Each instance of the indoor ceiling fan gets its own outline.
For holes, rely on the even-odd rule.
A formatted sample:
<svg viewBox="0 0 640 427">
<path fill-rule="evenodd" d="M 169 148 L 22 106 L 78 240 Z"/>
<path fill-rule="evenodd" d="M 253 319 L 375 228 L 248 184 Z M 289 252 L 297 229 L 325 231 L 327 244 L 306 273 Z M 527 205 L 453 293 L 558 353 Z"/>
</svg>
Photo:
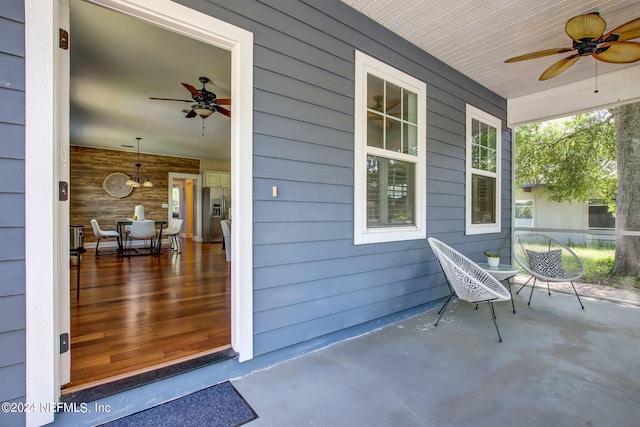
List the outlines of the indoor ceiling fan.
<svg viewBox="0 0 640 427">
<path fill-rule="evenodd" d="M 389 100 L 386 105 L 386 108 L 384 108 L 381 102 L 385 99 L 383 95 L 376 95 L 372 98 L 376 103 L 368 108 L 368 110 L 372 110 L 383 114 L 388 113 L 392 115 L 391 111 L 400 104 L 400 98 Z M 381 127 L 385 116 L 369 111 L 367 113 L 367 120 L 371 121 Z M 387 120 L 385 123 L 386 128 L 389 129 L 392 125 L 391 121 Z"/>
<path fill-rule="evenodd" d="M 216 94 L 206 89 L 205 84 L 210 83 L 210 79 L 206 77 L 199 77 L 199 80 L 202 84 L 202 89 L 197 89 L 193 86 L 187 83 L 180 83 L 190 92 L 192 99 L 190 100 L 183 99 L 161 98 L 152 97 L 149 99 L 158 100 L 163 100 L 184 102 L 193 103 L 189 109 L 184 109 L 183 112 L 187 113 L 185 117 L 188 118 L 199 116 L 204 119 L 217 112 L 231 118 L 231 111 L 220 105 L 231 105 L 231 99 L 220 99 L 216 97 Z"/>
<path fill-rule="evenodd" d="M 628 22 L 604 34 L 606 27 L 606 21 L 597 12 L 576 16 L 568 20 L 565 26 L 566 33 L 573 41 L 572 47 L 548 49 L 527 54 L 508 59 L 504 62 L 508 63 L 532 59 L 556 54 L 577 51 L 555 63 L 540 75 L 539 80 L 546 80 L 556 76 L 567 69 L 582 57 L 590 55 L 598 60 L 611 63 L 630 63 L 640 60 L 640 43 L 626 41 L 640 37 L 640 17 Z"/>
</svg>

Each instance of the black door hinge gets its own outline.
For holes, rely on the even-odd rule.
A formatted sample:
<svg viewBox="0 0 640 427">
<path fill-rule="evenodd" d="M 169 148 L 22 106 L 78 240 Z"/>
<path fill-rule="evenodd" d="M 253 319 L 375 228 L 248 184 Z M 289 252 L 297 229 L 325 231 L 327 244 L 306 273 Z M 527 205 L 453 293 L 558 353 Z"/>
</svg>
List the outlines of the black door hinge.
<svg viewBox="0 0 640 427">
<path fill-rule="evenodd" d="M 69 335 L 68 333 L 64 333 L 60 335 L 60 354 L 66 353 L 69 349 Z"/>
</svg>

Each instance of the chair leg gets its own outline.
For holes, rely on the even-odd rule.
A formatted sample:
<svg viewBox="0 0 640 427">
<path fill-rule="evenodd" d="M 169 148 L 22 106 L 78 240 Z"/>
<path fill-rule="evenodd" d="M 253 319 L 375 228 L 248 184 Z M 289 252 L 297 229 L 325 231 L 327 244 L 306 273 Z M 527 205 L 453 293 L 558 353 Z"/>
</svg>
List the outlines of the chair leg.
<svg viewBox="0 0 640 427">
<path fill-rule="evenodd" d="M 510 279 L 507 279 L 507 282 L 508 288 L 511 298 L 512 309 L 514 314 L 516 313 L 515 307 L 512 294 L 511 285 Z"/>
<path fill-rule="evenodd" d="M 493 305 L 494 304 L 490 301 L 489 300 L 488 304 L 490 308 L 490 314 L 491 312 L 493 322 L 497 333 L 499 338 L 499 342 L 502 342 L 502 339 L 497 325 L 495 311 Z"/>
<path fill-rule="evenodd" d="M 98 256 L 98 249 L 101 238 L 99 237 L 96 244 L 95 254 L 95 258 L 98 258 L 99 254 Z"/>
<path fill-rule="evenodd" d="M 444 304 L 438 312 L 439 314 L 438 318 L 435 323 L 434 326 L 437 326 L 443 314 L 446 307 L 447 307 L 451 300 L 453 296 L 453 292 L 448 298 Z"/>
<path fill-rule="evenodd" d="M 530 276 L 530 277 L 521 287 L 516 293 L 516 294 L 520 294 L 519 293 L 529 282 L 534 276 Z"/>
<path fill-rule="evenodd" d="M 182 253 L 182 249 L 181 242 L 178 234 L 177 236 L 176 234 L 175 239 L 176 245 L 176 249 L 177 253 L 181 254 Z"/>
<path fill-rule="evenodd" d="M 570 282 L 573 288 L 575 294 L 578 299 L 579 302 L 581 306 L 582 310 L 584 310 L 584 307 L 578 294 L 575 287 L 573 282 L 572 281 Z"/>
<path fill-rule="evenodd" d="M 528 303 L 529 306 L 531 301 L 531 300 L 537 280 L 538 279 L 534 278 L 534 281 L 532 286 L 530 295 Z"/>
</svg>

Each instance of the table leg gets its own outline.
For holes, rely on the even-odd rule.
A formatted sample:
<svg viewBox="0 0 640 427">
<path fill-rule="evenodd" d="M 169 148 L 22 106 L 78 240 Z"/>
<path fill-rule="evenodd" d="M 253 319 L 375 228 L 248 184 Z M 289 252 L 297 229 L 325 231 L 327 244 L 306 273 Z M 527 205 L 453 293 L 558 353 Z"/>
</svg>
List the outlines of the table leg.
<svg viewBox="0 0 640 427">
<path fill-rule="evenodd" d="M 508 287 L 511 297 L 512 309 L 514 314 L 516 313 L 513 299 L 511 287 L 510 279 L 506 279 L 506 283 Z"/>
<path fill-rule="evenodd" d="M 118 246 L 117 250 L 117 254 L 120 256 L 124 256 L 124 252 L 122 236 L 122 232 L 123 228 L 121 224 L 116 225 L 118 233 L 117 240 L 117 246 Z"/>
<path fill-rule="evenodd" d="M 79 301 L 80 291 L 80 274 L 81 258 L 81 254 L 78 250 L 75 254 L 76 255 L 77 275 L 77 281 L 76 279 L 77 287 L 77 292 L 76 299 L 77 303 Z"/>
</svg>

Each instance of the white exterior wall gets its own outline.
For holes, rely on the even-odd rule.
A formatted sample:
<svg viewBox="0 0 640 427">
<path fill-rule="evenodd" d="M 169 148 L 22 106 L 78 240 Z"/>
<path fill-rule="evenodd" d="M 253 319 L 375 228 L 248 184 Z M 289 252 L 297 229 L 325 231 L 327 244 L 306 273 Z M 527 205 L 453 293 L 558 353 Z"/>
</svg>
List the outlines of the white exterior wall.
<svg viewBox="0 0 640 427">
<path fill-rule="evenodd" d="M 516 194 L 516 201 L 534 200 L 533 228 L 544 229 L 573 230 L 588 230 L 588 206 L 586 203 L 572 202 L 556 202 L 548 199 L 548 191 L 543 187 L 531 188 L 531 192 L 526 192 L 521 189 L 517 189 Z M 595 243 L 599 240 L 610 242 L 615 242 L 615 235 L 605 235 L 581 232 L 577 233 L 565 232 L 567 231 L 552 232 L 545 230 L 542 233 L 551 235 L 561 241 L 567 243 L 567 242 L 590 245 Z"/>
</svg>

